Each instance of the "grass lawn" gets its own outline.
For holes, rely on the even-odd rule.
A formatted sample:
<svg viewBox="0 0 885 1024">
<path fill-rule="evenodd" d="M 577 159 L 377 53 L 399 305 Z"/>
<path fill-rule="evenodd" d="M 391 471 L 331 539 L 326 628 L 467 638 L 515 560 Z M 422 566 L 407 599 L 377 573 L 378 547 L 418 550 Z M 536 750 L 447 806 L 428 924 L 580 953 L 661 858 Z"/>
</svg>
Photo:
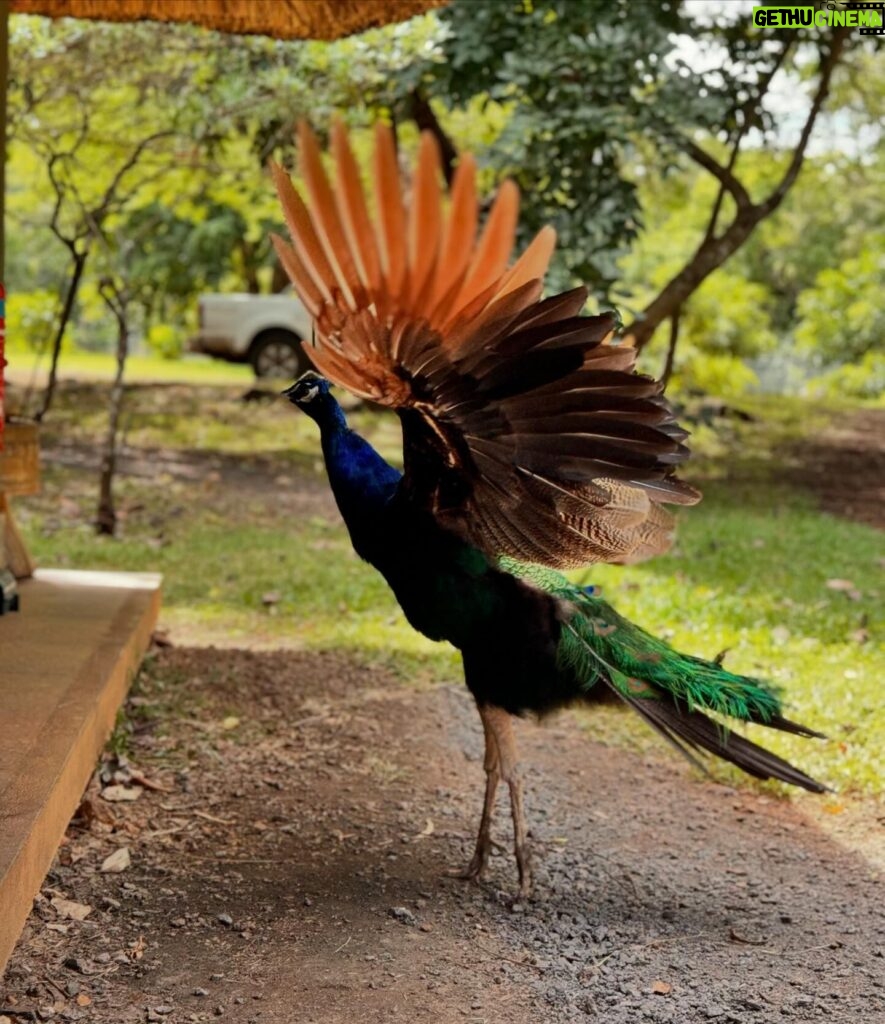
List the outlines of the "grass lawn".
<svg viewBox="0 0 885 1024">
<path fill-rule="evenodd" d="M 119 539 L 100 539 L 91 532 L 96 470 L 79 465 L 92 457 L 104 421 L 102 384 L 65 386 L 44 431 L 44 445 L 56 459 L 46 467 L 44 495 L 16 503 L 31 547 L 43 565 L 163 571 L 165 577 L 163 623 L 176 643 L 352 648 L 368 659 L 385 661 L 413 684 L 460 678 L 456 652 L 424 640 L 407 626 L 383 580 L 355 557 L 326 492 L 314 425 L 281 402 L 239 402 L 244 388 L 166 386 L 131 390 L 124 427 L 130 471 L 117 488 L 122 516 Z M 812 496 L 789 482 L 784 470 L 790 448 L 825 425 L 834 411 L 781 400 L 748 402 L 757 419 L 748 423 L 720 420 L 695 432 L 696 458 L 687 476 L 702 484 L 706 500 L 681 515 L 678 542 L 670 555 L 631 568 L 600 566 L 585 574 L 620 611 L 686 650 L 710 656 L 728 648 L 727 666 L 783 684 L 791 716 L 829 734 L 827 743 L 766 734 L 769 745 L 840 790 L 882 792 L 885 731 L 883 628 L 883 536 L 878 530 L 819 512 Z M 637 719 L 608 709 L 587 716 L 587 729 L 609 741 L 656 751 L 663 747 Z M 398 456 L 398 425 L 391 419 L 360 411 L 351 420 L 390 457 Z"/>
<path fill-rule="evenodd" d="M 132 355 L 127 360 L 126 377 L 129 382 L 170 382 L 227 385 L 248 385 L 255 377 L 250 365 L 229 363 L 203 355 L 190 354 L 178 359 L 172 360 L 153 355 Z M 59 366 L 60 379 L 67 380 L 111 381 L 115 374 L 115 357 L 108 353 L 89 352 L 77 349 L 63 353 Z M 49 357 L 38 358 L 32 351 L 7 350 L 8 363 L 6 378 L 26 388 L 33 380 L 33 386 L 43 386 L 49 371 Z"/>
</svg>

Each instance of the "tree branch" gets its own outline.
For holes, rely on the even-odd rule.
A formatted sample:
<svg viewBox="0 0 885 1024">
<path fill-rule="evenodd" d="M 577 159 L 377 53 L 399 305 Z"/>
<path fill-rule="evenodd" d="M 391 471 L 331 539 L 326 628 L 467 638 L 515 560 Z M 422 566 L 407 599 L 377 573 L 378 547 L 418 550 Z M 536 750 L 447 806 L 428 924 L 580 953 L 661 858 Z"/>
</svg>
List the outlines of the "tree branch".
<svg viewBox="0 0 885 1024">
<path fill-rule="evenodd" d="M 828 95 L 833 72 L 839 61 L 849 32 L 848 28 L 840 28 L 834 32 L 828 53 L 821 59 L 819 84 L 790 163 L 781 181 L 765 201 L 759 205 L 766 217 L 778 207 L 797 178 L 803 164 L 806 151 L 817 117 Z"/>
<path fill-rule="evenodd" d="M 99 224 L 115 197 L 116 191 L 126 173 L 136 165 L 142 154 L 149 145 L 159 139 L 174 136 L 175 132 L 167 130 L 155 133 L 141 140 L 118 170 L 105 192 L 101 202 L 90 213 Z"/>
<path fill-rule="evenodd" d="M 744 186 L 734 175 L 729 167 L 724 166 L 692 140 L 686 137 L 679 137 L 678 144 L 689 157 L 706 170 L 718 180 L 723 188 L 731 194 L 740 210 L 749 209 L 753 204 Z"/>
</svg>

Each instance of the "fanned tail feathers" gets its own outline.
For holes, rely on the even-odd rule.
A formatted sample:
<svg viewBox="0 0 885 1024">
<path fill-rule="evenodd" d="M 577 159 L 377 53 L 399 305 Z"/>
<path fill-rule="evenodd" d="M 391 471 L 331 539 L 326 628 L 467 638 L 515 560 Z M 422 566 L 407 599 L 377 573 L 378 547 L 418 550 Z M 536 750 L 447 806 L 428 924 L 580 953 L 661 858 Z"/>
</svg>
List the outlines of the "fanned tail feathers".
<svg viewBox="0 0 885 1024">
<path fill-rule="evenodd" d="M 306 350 L 318 370 L 332 382 L 397 411 L 403 422 L 405 475 L 403 490 L 442 524 L 494 557 L 501 553 L 559 568 L 583 566 L 595 561 L 635 561 L 665 551 L 673 539 L 672 518 L 660 504 L 694 504 L 701 495 L 674 475 L 689 453 L 659 383 L 634 371 L 635 349 L 607 343 L 619 320 L 613 313 L 585 317 L 586 288 L 542 298 L 544 278 L 555 247 L 555 229 L 544 226 L 520 255 L 515 250 L 520 191 L 511 180 L 500 184 L 486 218 L 480 218 L 476 163 L 468 153 L 460 157 L 449 198 L 445 195 L 438 144 L 430 134 L 422 135 L 413 174 L 401 174 L 392 129 L 376 124 L 372 188 L 365 188 L 345 128 L 338 122 L 331 129 L 332 158 L 328 170 L 315 137 L 306 125 L 299 126 L 300 190 L 280 167 L 272 167 L 291 241 L 272 236 L 277 253 L 315 324 L 314 338 Z"/>
</svg>

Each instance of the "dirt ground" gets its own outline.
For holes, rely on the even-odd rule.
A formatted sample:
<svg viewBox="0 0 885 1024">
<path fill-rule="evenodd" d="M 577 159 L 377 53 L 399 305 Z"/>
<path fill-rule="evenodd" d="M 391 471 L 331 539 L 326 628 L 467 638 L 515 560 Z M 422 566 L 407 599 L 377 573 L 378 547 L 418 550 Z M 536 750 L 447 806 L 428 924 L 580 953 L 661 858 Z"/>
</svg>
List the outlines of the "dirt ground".
<svg viewBox="0 0 885 1024">
<path fill-rule="evenodd" d="M 873 861 L 883 822 L 849 811 L 839 834 L 819 827 L 820 803 L 792 803 L 695 779 L 680 765 L 613 750 L 591 741 L 567 715 L 543 726 L 521 725 L 538 881 L 532 901 L 513 903 L 514 871 L 506 851 L 495 857 L 489 885 L 479 888 L 444 876 L 468 857 L 481 793 L 481 738 L 478 719 L 465 691 L 452 687 L 417 690 L 342 655 L 171 648 L 153 653 L 130 702 L 130 764 L 107 759 L 71 828 L 7 971 L 0 1011 L 11 1019 L 116 1023 L 226 1019 L 249 1024 L 336 1024 L 346 1022 L 670 1022 L 885 1022 L 885 898 Z M 118 783 L 140 795 L 133 802 L 108 802 L 98 792 Z M 100 869 L 107 858 L 125 847 L 132 863 L 119 873 Z M 72 920 L 63 899 L 91 909 L 83 921 Z M 499 836 L 507 838 L 506 810 L 500 806 Z"/>
<path fill-rule="evenodd" d="M 453 1024 L 626 1024 L 885 1023 L 884 808 L 801 796 L 791 801 L 701 780 L 674 758 L 642 756 L 594 742 L 571 716 L 520 726 L 538 886 L 531 901 L 514 902 L 515 872 L 507 849 L 494 856 L 488 885 L 473 887 L 444 874 L 469 856 L 482 795 L 481 729 L 463 687 L 415 688 L 340 651 L 308 653 L 158 647 L 150 654 L 127 709 L 124 759 L 108 752 L 70 829 L 0 986 L 0 1023 L 45 1020 L 116 1024 L 228 1020 L 243 1024 L 325 1024 L 403 1022 Z M 832 510 L 882 526 L 882 454 L 872 443 L 885 418 L 843 425 L 796 461 L 801 479 Z M 327 508 L 328 492 L 312 485 L 297 498 Z M 216 459 L 212 469 L 225 477 L 243 472 L 237 462 Z M 508 818 L 502 797 L 496 835 L 509 846 Z M 163 471 L 187 475 L 193 468 L 184 462 Z M 60 450 L 59 462 L 81 456 Z"/>
<path fill-rule="evenodd" d="M 885 529 L 885 409 L 859 410 L 833 421 L 815 442 L 806 441 L 793 452 L 794 461 L 787 473 L 789 481 L 812 492 L 824 509 L 833 514 Z"/>
</svg>

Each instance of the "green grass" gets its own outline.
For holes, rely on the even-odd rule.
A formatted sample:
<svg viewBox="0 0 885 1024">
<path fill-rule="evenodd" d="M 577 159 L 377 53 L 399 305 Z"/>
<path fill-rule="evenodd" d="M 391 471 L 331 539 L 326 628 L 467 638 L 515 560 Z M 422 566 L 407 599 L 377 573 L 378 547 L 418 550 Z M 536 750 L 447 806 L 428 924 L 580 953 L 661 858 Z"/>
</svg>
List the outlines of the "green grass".
<svg viewBox="0 0 885 1024">
<path fill-rule="evenodd" d="M 381 578 L 353 554 L 344 528 L 319 499 L 293 500 L 316 493 L 322 477 L 315 426 L 282 403 L 239 403 L 240 388 L 136 388 L 127 400 L 126 443 L 149 463 L 160 446 L 181 456 L 199 452 L 204 470 L 196 479 L 125 477 L 118 489 L 123 516 L 119 540 L 95 538 L 88 523 L 94 504 L 94 479 L 81 471 L 49 468 L 42 497 L 17 503 L 33 550 L 44 564 L 159 571 L 165 575 L 163 623 L 177 642 L 350 648 L 361 658 L 383 661 L 411 683 L 458 679 L 457 655 L 450 648 L 428 642 L 409 628 Z M 881 532 L 818 512 L 812 497 L 785 484 L 780 469 L 792 446 L 827 422 L 827 410 L 779 401 L 754 403 L 755 423 L 700 428 L 693 441 L 698 455 L 690 473 L 705 489 L 705 501 L 681 515 L 677 545 L 669 555 L 636 567 L 598 566 L 580 576 L 599 585 L 618 610 L 687 651 L 711 656 L 728 647 L 728 668 L 770 678 L 784 689 L 789 715 L 829 734 L 829 742 L 815 742 L 765 733 L 765 743 L 840 790 L 882 792 L 885 713 L 880 684 L 885 672 Z M 46 425 L 46 443 L 91 443 L 103 422 L 101 389 L 84 386 L 62 390 L 58 411 Z M 662 744 L 631 716 L 604 709 L 587 715 L 587 729 L 605 741 L 661 752 Z M 352 421 L 390 456 L 398 450 L 397 422 L 360 411 Z M 213 472 L 206 455 L 238 455 L 245 471 L 260 457 L 266 471 L 261 480 L 243 475 L 227 486 Z M 850 579 L 857 593 L 828 588 L 829 579 Z"/>
<path fill-rule="evenodd" d="M 128 382 L 169 382 L 228 385 L 241 384 L 248 386 L 255 378 L 250 365 L 233 364 L 201 355 L 189 355 L 172 360 L 152 355 L 132 355 L 127 359 L 126 378 Z M 60 379 L 74 379 L 100 381 L 111 381 L 116 373 L 115 359 L 111 354 L 74 350 L 63 352 L 59 364 Z M 24 386 L 33 378 L 42 386 L 49 368 L 49 357 L 37 358 L 33 352 L 14 348 L 6 351 L 9 362 L 7 377 Z"/>
</svg>

